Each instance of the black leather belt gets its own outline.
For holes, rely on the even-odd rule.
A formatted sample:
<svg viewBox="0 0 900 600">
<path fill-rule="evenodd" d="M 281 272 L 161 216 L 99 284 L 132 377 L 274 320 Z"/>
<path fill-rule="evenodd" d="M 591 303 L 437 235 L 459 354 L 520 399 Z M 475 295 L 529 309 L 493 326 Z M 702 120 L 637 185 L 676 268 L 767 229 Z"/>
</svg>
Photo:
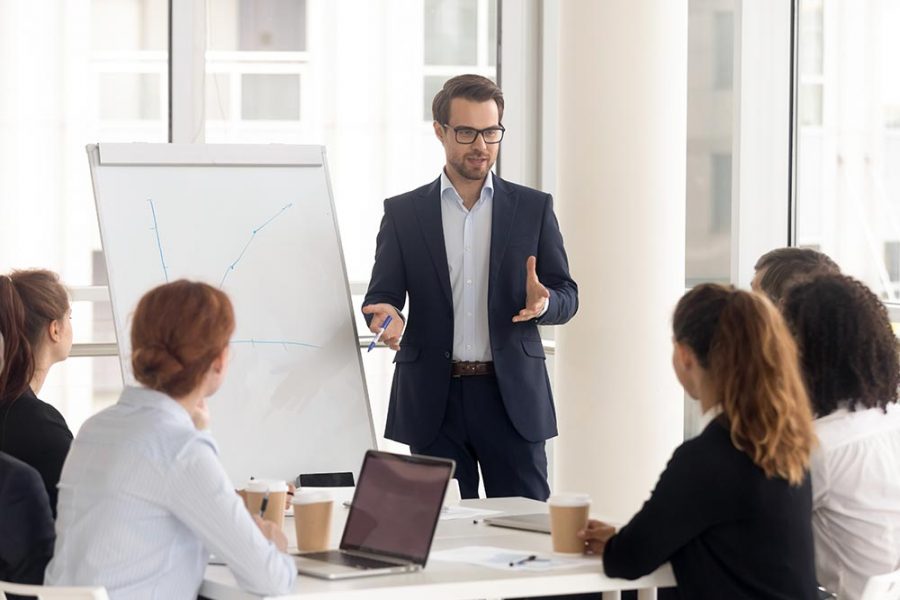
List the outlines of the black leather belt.
<svg viewBox="0 0 900 600">
<path fill-rule="evenodd" d="M 477 376 L 490 375 L 494 375 L 494 369 L 493 362 L 461 361 L 454 361 L 452 364 L 452 377 Z"/>
</svg>

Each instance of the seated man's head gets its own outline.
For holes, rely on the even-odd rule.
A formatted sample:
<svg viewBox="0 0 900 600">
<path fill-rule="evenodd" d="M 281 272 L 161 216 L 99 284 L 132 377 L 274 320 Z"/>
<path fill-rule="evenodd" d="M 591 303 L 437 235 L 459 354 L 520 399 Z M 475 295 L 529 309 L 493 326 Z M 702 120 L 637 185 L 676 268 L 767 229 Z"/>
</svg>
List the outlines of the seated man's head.
<svg viewBox="0 0 900 600">
<path fill-rule="evenodd" d="M 797 341 L 801 359 L 801 366 L 813 409 L 817 416 L 825 416 L 843 407 L 853 410 L 878 407 L 883 409 L 888 403 L 897 401 L 900 382 L 900 359 L 898 355 L 898 342 L 893 332 L 885 306 L 869 288 L 855 279 L 841 275 L 824 275 L 791 287 L 782 303 L 782 312 Z"/>
<path fill-rule="evenodd" d="M 839 274 L 840 270 L 837 264 L 829 257 L 823 253 L 809 248 L 786 247 L 773 250 L 760 257 L 755 265 L 755 275 L 751 284 L 753 290 L 767 295 L 776 305 L 780 303 L 789 288 L 798 283 L 809 280 L 819 275 L 832 274 Z"/>
</svg>

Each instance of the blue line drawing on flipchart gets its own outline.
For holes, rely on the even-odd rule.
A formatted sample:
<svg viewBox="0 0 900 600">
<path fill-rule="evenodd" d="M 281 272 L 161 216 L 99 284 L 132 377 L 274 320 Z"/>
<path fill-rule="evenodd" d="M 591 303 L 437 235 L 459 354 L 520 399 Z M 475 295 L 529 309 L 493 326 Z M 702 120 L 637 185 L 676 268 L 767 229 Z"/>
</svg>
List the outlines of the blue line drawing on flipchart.
<svg viewBox="0 0 900 600">
<path fill-rule="evenodd" d="M 168 282 L 169 280 L 167 266 L 165 262 L 159 231 L 157 218 L 154 203 L 152 199 L 147 199 L 148 203 L 149 203 L 153 220 L 153 227 L 151 228 L 155 233 L 156 242 L 159 254 L 161 265 L 163 269 L 165 277 L 165 281 Z"/>
<path fill-rule="evenodd" d="M 285 347 L 288 346 L 297 346 L 313 348 L 320 348 L 320 346 L 312 344 L 288 340 L 261 340 L 250 338 L 252 339 L 245 339 L 231 340 L 230 344 L 273 345 L 281 345 Z"/>
<path fill-rule="evenodd" d="M 268 219 L 258 227 L 252 230 L 251 238 L 244 247 L 236 260 L 228 267 L 219 287 L 221 287 L 230 272 L 234 270 L 235 266 L 238 264 L 256 235 L 260 231 L 280 216 L 288 209 L 292 207 L 294 203 L 289 203 L 283 207 L 274 215 Z M 320 346 L 291 340 L 260 340 L 252 338 L 248 339 L 231 340 L 230 344 L 271 345 L 279 345 L 286 349 L 290 346 L 313 348 L 320 348 Z M 160 237 L 157 217 L 154 203 L 152 199 L 146 199 L 150 206 L 153 220 L 153 227 L 150 228 L 155 232 L 155 237 L 161 263 L 164 273 L 166 282 L 169 281 L 167 264 L 166 266 Z"/>
<path fill-rule="evenodd" d="M 241 260 L 249 247 L 254 240 L 257 234 L 273 221 L 279 217 L 287 210 L 293 206 L 293 203 L 289 203 L 281 208 L 281 210 L 252 231 L 250 238 L 245 245 L 238 256 L 226 269 L 219 286 L 220 290 L 222 288 L 229 274 L 234 271 L 237 265 Z"/>
</svg>

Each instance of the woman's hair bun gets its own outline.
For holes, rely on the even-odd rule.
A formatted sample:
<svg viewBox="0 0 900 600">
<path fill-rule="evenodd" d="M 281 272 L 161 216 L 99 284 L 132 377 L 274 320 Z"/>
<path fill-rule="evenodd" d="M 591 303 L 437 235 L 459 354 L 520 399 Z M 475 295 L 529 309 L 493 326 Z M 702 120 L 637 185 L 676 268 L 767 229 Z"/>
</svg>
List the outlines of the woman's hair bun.
<svg viewBox="0 0 900 600">
<path fill-rule="evenodd" d="M 156 287 L 142 297 L 134 313 L 131 333 L 132 351 L 132 370 L 137 381 L 150 388 L 177 398 L 188 394 L 198 386 L 212 363 L 227 346 L 234 328 L 234 315 L 231 303 L 225 293 L 204 283 L 180 280 Z"/>
</svg>

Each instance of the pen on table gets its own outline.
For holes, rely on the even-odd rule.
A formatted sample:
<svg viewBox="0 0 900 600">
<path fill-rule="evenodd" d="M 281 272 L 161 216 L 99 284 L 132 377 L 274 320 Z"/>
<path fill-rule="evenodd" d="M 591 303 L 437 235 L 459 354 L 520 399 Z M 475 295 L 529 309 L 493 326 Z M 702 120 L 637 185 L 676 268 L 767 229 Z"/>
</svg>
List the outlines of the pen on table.
<svg viewBox="0 0 900 600">
<path fill-rule="evenodd" d="M 367 352 L 371 352 L 376 346 L 379 341 L 392 321 L 392 316 L 387 316 L 382 324 L 380 331 L 378 332 L 376 336 L 368 346 Z"/>
<path fill-rule="evenodd" d="M 531 561 L 535 561 L 538 557 L 535 555 L 529 555 L 529 556 L 516 561 L 510 561 L 508 566 L 512 567 L 524 564 Z"/>
</svg>

